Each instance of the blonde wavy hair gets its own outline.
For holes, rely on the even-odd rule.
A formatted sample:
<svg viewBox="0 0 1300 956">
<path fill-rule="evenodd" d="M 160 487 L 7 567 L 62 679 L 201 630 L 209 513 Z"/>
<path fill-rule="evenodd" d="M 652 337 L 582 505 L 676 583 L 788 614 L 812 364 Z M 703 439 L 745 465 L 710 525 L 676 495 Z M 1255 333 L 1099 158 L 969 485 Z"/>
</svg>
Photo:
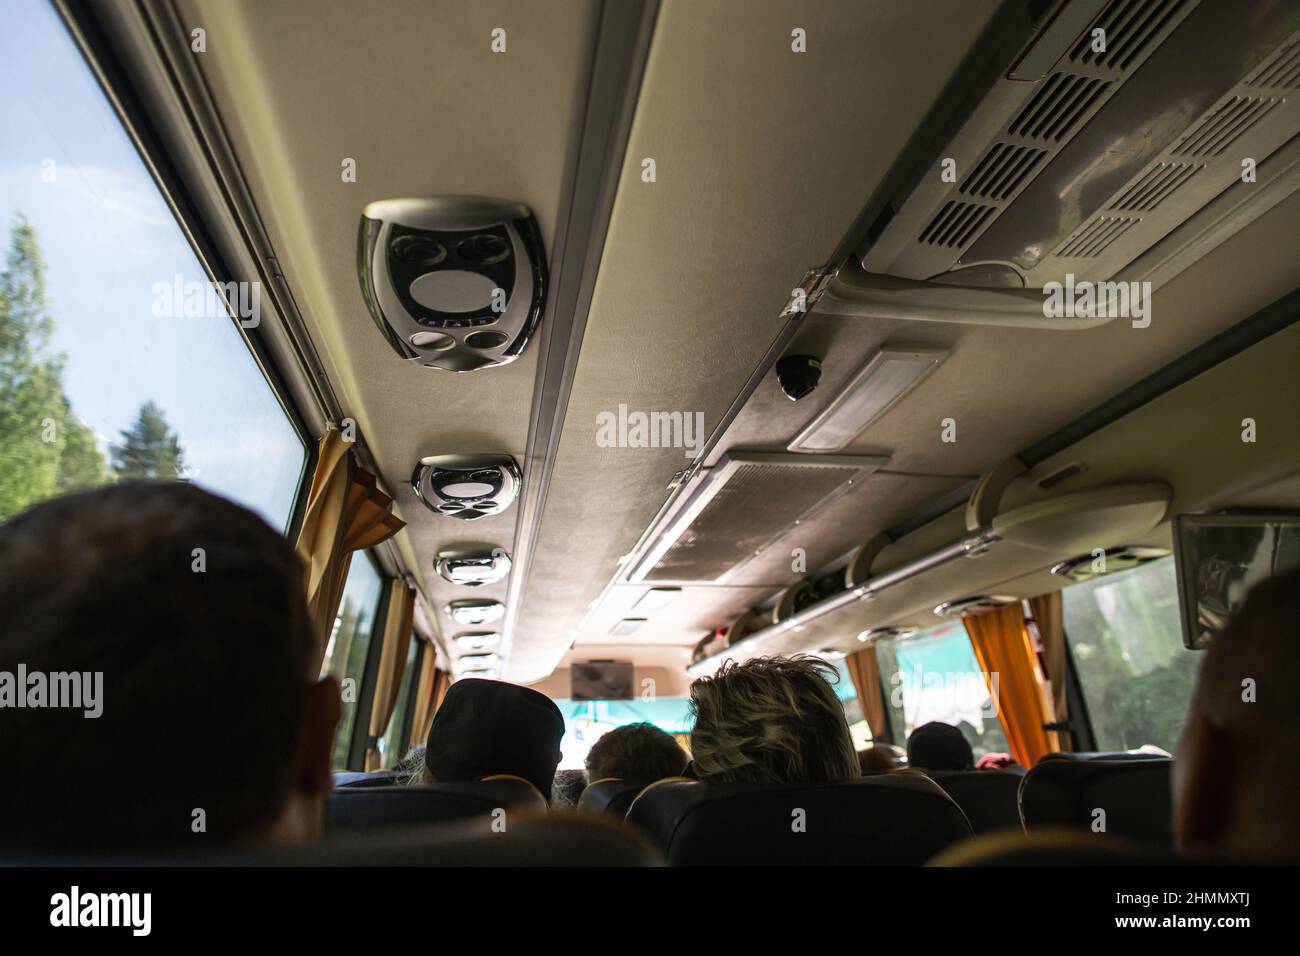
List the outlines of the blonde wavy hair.
<svg viewBox="0 0 1300 956">
<path fill-rule="evenodd" d="M 715 675 L 692 682 L 690 708 L 695 720 L 690 742 L 695 770 L 701 780 L 714 783 L 813 783 L 857 779 L 861 772 L 842 706 L 831 686 L 840 679 L 836 668 L 824 660 L 807 655 L 757 658 L 741 663 L 727 660 Z"/>
</svg>

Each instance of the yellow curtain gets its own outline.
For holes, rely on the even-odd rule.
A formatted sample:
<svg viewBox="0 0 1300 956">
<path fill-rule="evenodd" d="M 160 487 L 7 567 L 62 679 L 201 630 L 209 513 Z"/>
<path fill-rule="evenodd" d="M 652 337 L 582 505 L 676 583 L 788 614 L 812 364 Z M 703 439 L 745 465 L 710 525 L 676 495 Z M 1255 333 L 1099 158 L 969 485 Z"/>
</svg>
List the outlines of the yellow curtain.
<svg viewBox="0 0 1300 956">
<path fill-rule="evenodd" d="M 878 742 L 884 741 L 886 736 L 886 723 L 885 704 L 876 650 L 874 644 L 848 655 L 845 660 L 846 667 L 856 690 L 864 715 L 874 740 Z"/>
<path fill-rule="evenodd" d="M 432 642 L 422 642 L 422 653 L 417 665 L 419 669 L 415 689 L 416 701 L 408 747 L 421 745 L 425 742 L 424 727 L 434 698 L 436 677 L 436 650 Z"/>
<path fill-rule="evenodd" d="M 1030 608 L 1042 642 L 1044 658 L 1050 690 L 1051 711 L 1054 721 L 1064 724 L 1069 718 L 1067 687 L 1066 641 L 1063 622 L 1062 592 L 1054 591 L 1029 600 Z M 1070 732 L 1060 731 L 1054 733 L 1056 746 L 1059 751 L 1073 751 L 1073 742 Z"/>
<path fill-rule="evenodd" d="M 413 635 L 415 592 L 404 580 L 394 579 L 390 584 L 390 593 L 373 704 L 371 711 L 365 766 L 366 771 L 379 770 L 383 759 L 378 748 L 378 741 L 385 733 L 391 720 L 405 671 L 408 651 Z"/>
<path fill-rule="evenodd" d="M 998 714 L 1013 755 L 1021 765 L 1031 767 L 1054 748 L 1042 726 L 1045 721 L 1042 677 L 1020 605 L 1016 603 L 990 611 L 965 617 L 964 623 L 975 653 L 998 707 Z"/>
<path fill-rule="evenodd" d="M 427 708 L 422 721 L 418 725 L 418 732 L 413 738 L 413 743 L 421 745 L 426 743 L 434 718 L 446 694 L 451 682 L 450 676 L 447 672 L 434 668 L 429 697 L 426 700 Z"/>
<path fill-rule="evenodd" d="M 405 525 L 391 513 L 392 499 L 377 488 L 376 476 L 357 464 L 347 441 L 332 425 L 320 439 L 318 459 L 301 528 L 295 549 L 306 570 L 307 598 L 312 627 L 317 640 L 316 667 L 319 671 L 338 610 L 353 551 L 370 548 L 389 538 Z"/>
</svg>

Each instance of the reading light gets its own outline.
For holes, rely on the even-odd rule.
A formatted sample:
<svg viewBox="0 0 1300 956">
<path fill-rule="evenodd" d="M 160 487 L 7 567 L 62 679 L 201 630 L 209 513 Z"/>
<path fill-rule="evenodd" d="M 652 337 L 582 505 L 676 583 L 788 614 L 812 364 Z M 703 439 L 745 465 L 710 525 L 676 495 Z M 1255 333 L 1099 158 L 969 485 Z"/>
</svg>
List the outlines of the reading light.
<svg viewBox="0 0 1300 956">
<path fill-rule="evenodd" d="M 823 648 L 817 652 L 817 655 L 828 661 L 844 660 L 847 656 L 845 652 L 834 648 Z"/>
<path fill-rule="evenodd" d="M 919 629 L 915 627 L 883 627 L 879 628 L 870 628 L 861 632 L 857 636 L 857 640 L 864 643 L 885 638 L 900 638 L 909 637 L 917 633 Z"/>
<path fill-rule="evenodd" d="M 457 667 L 461 673 L 473 673 L 477 674 L 486 671 L 496 671 L 500 664 L 500 656 L 495 653 L 483 653 L 479 654 L 463 655 L 457 660 Z"/>
<path fill-rule="evenodd" d="M 842 449 L 899 401 L 946 359 L 948 352 L 943 350 L 884 346 L 855 374 L 847 386 L 829 406 L 812 420 L 788 446 L 790 451 L 811 452 L 830 452 Z"/>
<path fill-rule="evenodd" d="M 469 599 L 453 601 L 446 606 L 446 611 L 457 624 L 469 626 L 479 626 L 494 623 L 502 618 L 505 612 L 505 606 L 499 602 L 488 600 L 477 600 Z"/>
<path fill-rule="evenodd" d="M 681 594 L 681 588 L 671 587 L 673 588 L 651 588 L 633 605 L 632 610 L 641 614 L 648 614 L 662 609 L 672 603 Z"/>
<path fill-rule="evenodd" d="M 619 621 L 608 632 L 610 636 L 626 636 L 639 630 L 647 621 L 643 618 L 627 618 Z"/>
<path fill-rule="evenodd" d="M 485 651 L 496 647 L 500 644 L 501 636 L 499 632 L 479 631 L 477 632 L 463 632 L 455 636 L 453 640 L 459 648 L 468 651 Z"/>
</svg>

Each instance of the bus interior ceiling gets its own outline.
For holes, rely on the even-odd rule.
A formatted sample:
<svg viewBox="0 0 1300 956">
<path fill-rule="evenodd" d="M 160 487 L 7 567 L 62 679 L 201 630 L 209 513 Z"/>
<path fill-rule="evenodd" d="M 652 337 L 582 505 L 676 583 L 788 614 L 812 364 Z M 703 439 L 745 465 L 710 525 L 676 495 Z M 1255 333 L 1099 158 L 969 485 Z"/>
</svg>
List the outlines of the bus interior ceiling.
<svg viewBox="0 0 1300 956">
<path fill-rule="evenodd" d="M 1158 284 L 1146 328 L 1123 319 L 1072 330 L 810 311 L 784 351 L 823 358 L 821 387 L 797 405 L 784 395 L 764 356 L 791 322 L 781 311 L 806 272 L 829 263 L 928 115 L 1001 5 L 993 2 L 880 4 L 867 17 L 853 0 L 798 6 L 730 1 L 649 5 L 653 28 L 641 71 L 616 92 L 630 106 L 604 172 L 580 161 L 597 103 L 598 44 L 612 32 L 596 2 L 521 5 L 391 2 L 381 8 L 327 1 L 305 18 L 294 5 L 235 0 L 180 0 L 180 18 L 241 42 L 213 42 L 200 67 L 287 281 L 344 413 L 353 417 L 406 526 L 396 540 L 431 610 L 466 594 L 431 571 L 437 553 L 466 543 L 518 549 L 511 577 L 472 594 L 510 602 L 504 678 L 540 682 L 571 660 L 614 655 L 681 674 L 698 639 L 881 533 L 906 527 L 871 567 L 877 574 L 963 535 L 961 490 L 1005 460 L 1047 440 L 1280 301 L 1300 285 L 1294 242 L 1300 195 L 1288 195 Z M 653 582 L 629 580 L 626 565 L 697 449 L 603 447 L 595 438 L 601 413 L 675 409 L 701 416 L 706 436 L 723 426 L 691 484 L 735 449 L 781 452 L 881 346 L 900 344 L 947 353 L 932 376 L 839 452 L 887 459 L 853 488 L 770 537 L 759 554 L 718 576 L 666 582 L 681 591 L 663 610 L 641 615 L 634 607 Z M 508 366 L 470 374 L 435 373 L 396 358 L 373 326 L 357 289 L 355 230 L 360 209 L 375 199 L 460 193 L 521 199 L 533 209 L 551 259 L 553 289 L 538 344 Z M 1282 330 L 1058 449 L 1008 485 L 1002 509 L 1106 482 L 1163 481 L 1174 489 L 1168 514 L 1233 505 L 1300 506 L 1294 329 Z M 1007 543 L 984 558 L 947 565 L 762 644 L 771 651 L 847 649 L 862 628 L 938 623 L 931 609 L 942 600 L 996 591 L 1031 597 L 1064 583 L 1046 569 L 1071 555 Z M 517 508 L 466 524 L 424 509 L 409 487 L 413 463 L 426 454 L 511 454 L 532 483 Z M 816 39 L 816 56 L 770 56 L 795 21 Z M 573 292 L 570 340 L 550 336 L 561 289 Z M 1238 438 L 1244 417 L 1288 438 L 1254 446 Z M 577 238 L 575 197 L 599 196 L 608 197 Z M 489 34 L 500 22 L 508 25 L 507 55 L 462 38 Z M 1132 538 L 1101 543 L 1170 545 L 1165 521 Z M 1035 482 L 1073 462 L 1083 467 L 1049 492 Z M 560 403 L 548 421 L 537 404 L 543 390 Z M 342 159 L 355 159 L 356 182 L 340 181 Z M 550 443 L 531 444 L 530 430 L 545 425 Z M 955 440 L 941 440 L 945 420 L 955 424 Z"/>
</svg>

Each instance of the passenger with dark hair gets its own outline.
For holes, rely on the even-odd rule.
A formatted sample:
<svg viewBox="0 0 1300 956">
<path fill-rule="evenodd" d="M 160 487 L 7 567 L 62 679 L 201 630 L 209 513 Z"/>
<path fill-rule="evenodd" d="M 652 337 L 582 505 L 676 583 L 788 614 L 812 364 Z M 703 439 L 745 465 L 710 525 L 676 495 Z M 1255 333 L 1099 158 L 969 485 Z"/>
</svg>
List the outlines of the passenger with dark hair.
<svg viewBox="0 0 1300 956">
<path fill-rule="evenodd" d="M 860 769 L 863 774 L 895 770 L 897 763 L 893 754 L 888 748 L 880 746 L 873 746 L 857 753 Z"/>
<path fill-rule="evenodd" d="M 908 767 L 926 770 L 963 770 L 972 769 L 974 765 L 973 751 L 969 742 L 958 728 L 941 722 L 929 722 L 914 729 L 907 742 Z"/>
<path fill-rule="evenodd" d="M 529 781 L 549 800 L 558 763 L 562 757 L 560 746 L 564 733 L 564 719 L 558 707 L 549 697 L 528 688 L 498 680 L 462 678 L 451 685 L 434 717 L 424 751 L 425 782 L 469 782 L 493 775 L 514 775 Z"/>
<path fill-rule="evenodd" d="M 589 752 L 586 761 L 588 782 L 611 778 L 616 778 L 635 783 L 646 784 L 668 777 L 680 776 L 690 759 L 673 737 L 649 722 L 642 722 L 625 725 L 611 730 L 598 739 Z"/>
<path fill-rule="evenodd" d="M 1300 570 L 1299 566 L 1255 586 L 1236 615 L 1211 641 L 1199 672 L 1174 765 L 1174 837 L 1179 847 L 1232 859 L 1300 861 L 1300 774 L 1300 693 Z"/>
<path fill-rule="evenodd" d="M 831 684 L 839 674 L 827 661 L 804 655 L 789 657 L 756 658 L 743 663 L 727 660 L 715 675 L 692 682 L 690 707 L 696 719 L 691 738 L 693 767 L 700 780 L 707 783 L 816 783 L 857 779 L 861 772 L 842 706 Z"/>
<path fill-rule="evenodd" d="M 0 527 L 0 768 L 0 846 L 33 848 L 150 847 L 313 841 L 321 831 L 325 795 L 332 789 L 331 752 L 341 704 L 335 679 L 316 679 L 317 655 L 304 598 L 303 568 L 284 538 L 251 511 L 188 483 L 132 481 L 45 501 Z"/>
</svg>

